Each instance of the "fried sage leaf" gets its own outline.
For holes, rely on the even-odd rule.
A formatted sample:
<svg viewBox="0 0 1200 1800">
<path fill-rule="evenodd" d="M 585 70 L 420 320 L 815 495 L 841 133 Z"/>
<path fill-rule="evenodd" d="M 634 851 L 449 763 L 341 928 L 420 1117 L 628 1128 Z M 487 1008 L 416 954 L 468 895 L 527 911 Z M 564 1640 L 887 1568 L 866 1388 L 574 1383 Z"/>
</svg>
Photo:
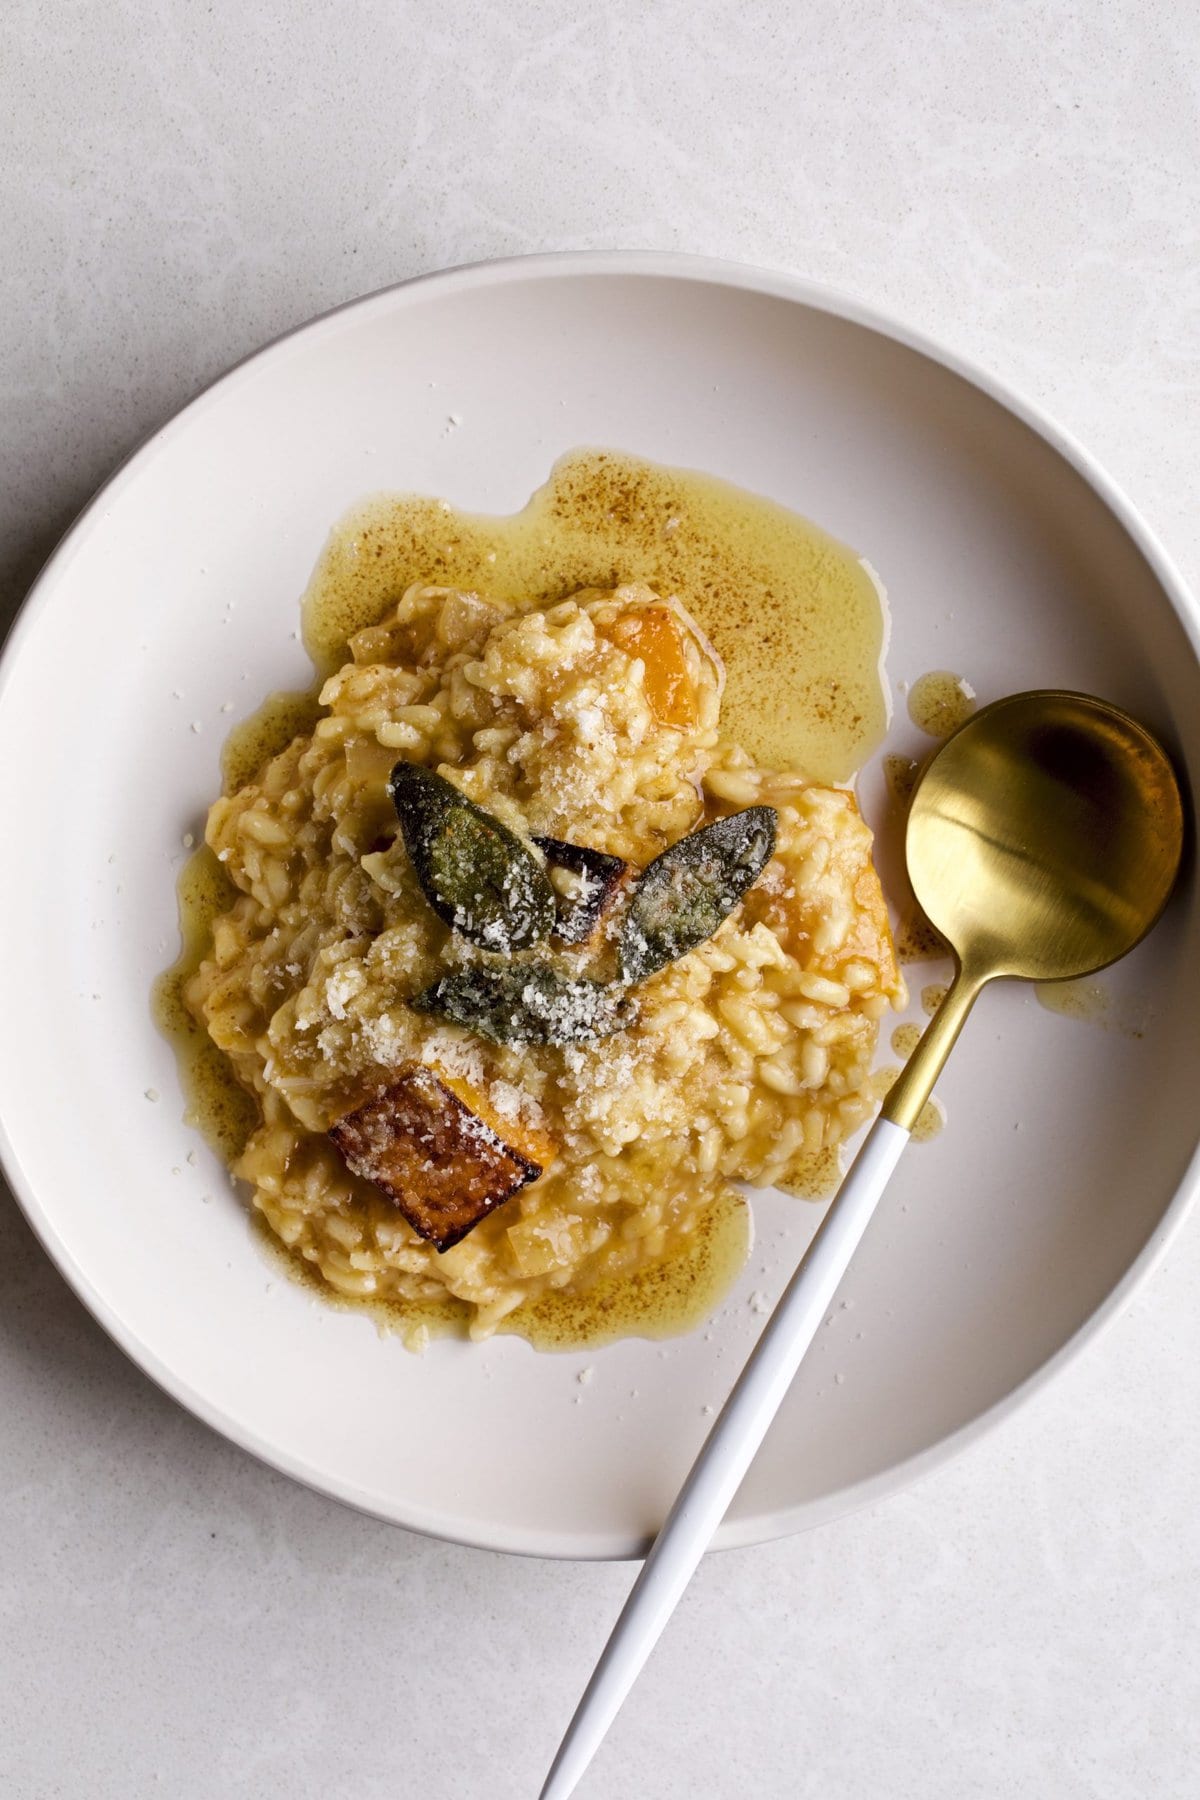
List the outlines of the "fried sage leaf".
<svg viewBox="0 0 1200 1800">
<path fill-rule="evenodd" d="M 438 1013 L 498 1044 L 512 1046 L 528 1043 L 562 1045 L 592 1041 L 613 1034 L 624 1022 L 621 990 L 589 980 L 567 978 L 546 964 L 535 963 L 505 967 L 468 967 L 447 975 L 410 1002 L 419 1011 Z"/>
<path fill-rule="evenodd" d="M 711 937 L 757 879 L 773 853 L 777 820 L 775 808 L 760 805 L 732 814 L 678 840 L 645 869 L 634 888 L 618 944 L 620 977 L 627 983 L 643 979 L 700 945 Z"/>
<path fill-rule="evenodd" d="M 388 786 L 409 856 L 426 898 L 440 917 L 472 942 L 499 953 L 528 948 L 542 941 L 555 926 L 555 895 L 543 866 L 514 833 L 435 772 L 400 760 L 392 770 Z"/>
<path fill-rule="evenodd" d="M 564 945 L 583 944 L 590 938 L 613 903 L 629 875 L 629 864 L 619 857 L 550 837 L 536 837 L 533 841 L 543 853 L 550 869 L 563 869 L 576 878 L 575 890 L 569 897 L 556 891 L 557 919 L 554 936 Z"/>
</svg>

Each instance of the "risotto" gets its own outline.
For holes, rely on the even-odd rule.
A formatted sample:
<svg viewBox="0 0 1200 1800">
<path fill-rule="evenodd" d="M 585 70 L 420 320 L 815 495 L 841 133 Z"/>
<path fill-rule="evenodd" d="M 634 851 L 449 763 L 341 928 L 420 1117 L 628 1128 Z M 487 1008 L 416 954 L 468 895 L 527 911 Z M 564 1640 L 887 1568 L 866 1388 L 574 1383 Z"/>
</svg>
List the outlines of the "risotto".
<svg viewBox="0 0 1200 1800">
<path fill-rule="evenodd" d="M 634 583 L 523 610 L 448 587 L 412 586 L 379 624 L 360 631 L 320 694 L 324 717 L 211 810 L 206 839 L 239 892 L 186 989 L 186 1002 L 253 1098 L 258 1122 L 234 1166 L 271 1231 L 343 1296 L 413 1304 L 452 1295 L 469 1309 L 471 1335 L 483 1338 L 523 1303 L 647 1268 L 672 1253 L 734 1180 L 809 1194 L 874 1105 L 869 1078 L 880 1018 L 903 994 L 868 832 L 851 792 L 760 768 L 721 732 L 722 667 L 679 602 Z M 479 894 L 454 897 L 452 881 L 486 865 Z"/>
</svg>

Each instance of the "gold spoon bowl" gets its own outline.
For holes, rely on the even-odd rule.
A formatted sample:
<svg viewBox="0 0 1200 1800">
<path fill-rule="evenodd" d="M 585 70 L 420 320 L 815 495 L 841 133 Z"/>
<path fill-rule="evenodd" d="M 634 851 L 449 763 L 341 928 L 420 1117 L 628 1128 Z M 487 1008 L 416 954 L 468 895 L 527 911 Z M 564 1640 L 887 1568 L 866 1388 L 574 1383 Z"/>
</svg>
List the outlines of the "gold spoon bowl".
<svg viewBox="0 0 1200 1800">
<path fill-rule="evenodd" d="M 1006 697 L 975 714 L 934 755 L 916 786 L 907 826 L 906 857 L 910 881 L 920 906 L 954 951 L 958 971 L 941 1007 L 887 1098 L 882 1115 L 910 1131 L 980 989 L 998 976 L 1050 982 L 1088 975 L 1121 958 L 1142 939 L 1161 914 L 1178 875 L 1184 836 L 1184 808 L 1178 783 L 1166 752 L 1144 728 L 1111 704 L 1080 694 L 1042 689 Z"/>
</svg>

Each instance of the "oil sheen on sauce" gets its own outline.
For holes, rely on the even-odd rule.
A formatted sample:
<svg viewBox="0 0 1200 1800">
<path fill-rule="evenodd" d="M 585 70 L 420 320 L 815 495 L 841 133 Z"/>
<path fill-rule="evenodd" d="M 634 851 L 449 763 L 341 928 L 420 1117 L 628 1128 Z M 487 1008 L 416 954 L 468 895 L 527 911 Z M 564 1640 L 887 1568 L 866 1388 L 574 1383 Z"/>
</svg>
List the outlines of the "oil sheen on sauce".
<svg viewBox="0 0 1200 1800">
<path fill-rule="evenodd" d="M 908 711 L 913 724 L 926 735 L 939 740 L 947 738 L 973 714 L 976 708 L 976 692 L 964 678 L 949 671 L 929 671 L 913 683 L 908 698 Z"/>
<path fill-rule="evenodd" d="M 277 693 L 231 733 L 221 760 L 225 792 L 234 792 L 321 714 L 317 696 L 322 678 L 343 661 L 351 634 L 380 620 L 413 581 L 460 587 L 522 610 L 554 602 L 582 589 L 641 581 L 682 601 L 726 666 L 721 729 L 764 766 L 802 771 L 817 781 L 848 781 L 884 735 L 890 709 L 881 663 L 887 639 L 887 609 L 880 584 L 857 554 L 784 507 L 701 473 L 666 468 L 610 451 L 578 451 L 565 456 L 522 512 L 507 518 L 466 513 L 423 496 L 381 496 L 359 504 L 334 527 L 303 600 L 303 636 L 318 675 L 309 691 Z M 500 1328 L 545 1349 L 579 1349 L 628 1335 L 663 1337 L 687 1331 L 713 1311 L 744 1265 L 750 1240 L 750 1209 L 732 1190 L 706 1208 L 689 1237 L 661 1264 L 575 1295 L 548 1294 L 516 1311 Z M 158 984 L 155 1003 L 160 1026 L 175 1040 L 191 1121 L 226 1161 L 238 1154 L 257 1112 L 225 1061 L 187 1011 L 181 992 L 209 942 L 212 921 L 233 899 L 233 889 L 210 851 L 198 851 L 178 883 L 184 953 Z M 274 1255 L 327 1300 L 366 1311 L 410 1341 L 465 1326 L 466 1309 L 451 1300 L 405 1305 L 340 1300 L 310 1269 L 263 1232 Z M 807 1192 L 828 1192 L 837 1170 L 824 1171 Z"/>
<path fill-rule="evenodd" d="M 226 1164 L 238 1155 L 258 1121 L 257 1104 L 237 1080 L 230 1063 L 189 1010 L 184 999 L 185 985 L 210 950 L 213 920 L 229 909 L 239 894 L 212 851 L 203 846 L 190 857 L 180 873 L 177 888 L 182 946 L 179 958 L 156 982 L 153 995 L 153 1012 L 160 1029 L 173 1042 L 186 1102 L 185 1121 L 196 1128 Z"/>
<path fill-rule="evenodd" d="M 285 748 L 297 736 L 310 734 L 323 712 L 315 686 L 305 691 L 280 690 L 270 695 L 252 715 L 232 728 L 222 749 L 221 763 L 224 791 L 228 794 L 234 793 L 251 781 L 265 762 Z"/>
<path fill-rule="evenodd" d="M 711 1316 L 740 1273 L 749 1255 L 753 1223 L 748 1203 L 731 1188 L 697 1214 L 690 1232 L 663 1260 L 625 1277 L 609 1277 L 578 1293 L 549 1292 L 515 1310 L 497 1327 L 498 1335 L 522 1336 L 537 1351 L 568 1351 L 597 1347 L 630 1335 L 659 1340 L 687 1332 Z M 265 1254 L 282 1270 L 329 1306 L 371 1316 L 381 1333 L 398 1335 L 411 1349 L 421 1350 L 431 1338 L 451 1334 L 465 1337 L 470 1308 L 448 1295 L 421 1303 L 346 1297 L 333 1290 L 310 1264 L 286 1248 L 256 1214 L 255 1228 Z"/>
<path fill-rule="evenodd" d="M 938 1135 L 944 1125 L 946 1116 L 944 1109 L 936 1096 L 931 1096 L 924 1105 L 910 1133 L 912 1142 L 928 1142 Z M 898 1064 L 876 1069 L 870 1079 L 871 1090 L 877 1103 L 882 1104 L 903 1070 Z"/>
<path fill-rule="evenodd" d="M 1047 1011 L 1137 1040 L 1144 1037 L 1150 1019 L 1145 1005 L 1126 993 L 1118 1001 L 1111 990 L 1100 981 L 1081 978 L 1072 980 L 1034 983 L 1034 994 L 1040 1004 Z"/>
<path fill-rule="evenodd" d="M 1069 1018 L 1090 1022 L 1106 1022 L 1109 1011 L 1109 995 L 1099 983 L 1085 979 L 1076 979 L 1060 982 L 1035 983 L 1034 992 L 1039 1002 L 1045 1009 Z"/>
<path fill-rule="evenodd" d="M 885 603 L 879 584 L 861 557 L 799 515 L 705 474 L 667 468 L 610 451 L 577 451 L 564 457 L 521 514 L 504 518 L 463 513 L 430 498 L 386 497 L 369 500 L 352 511 L 335 527 L 304 599 L 304 641 L 320 672 L 340 664 L 350 634 L 379 620 L 409 584 L 419 580 L 465 588 L 522 608 L 552 603 L 582 588 L 640 581 L 682 600 L 726 665 L 721 727 L 763 766 L 802 771 L 816 781 L 848 781 L 881 739 L 888 721 L 888 699 L 880 664 L 888 636 Z"/>
</svg>

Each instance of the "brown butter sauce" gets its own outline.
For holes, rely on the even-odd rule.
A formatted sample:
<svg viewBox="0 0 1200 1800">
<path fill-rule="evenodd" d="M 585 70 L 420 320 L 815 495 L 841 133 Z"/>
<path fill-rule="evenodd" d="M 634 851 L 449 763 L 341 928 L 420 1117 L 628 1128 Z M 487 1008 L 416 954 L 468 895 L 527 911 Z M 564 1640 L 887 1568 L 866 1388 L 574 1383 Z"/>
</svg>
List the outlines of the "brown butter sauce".
<svg viewBox="0 0 1200 1800">
<path fill-rule="evenodd" d="M 927 672 L 914 682 L 908 696 L 908 711 L 913 724 L 926 735 L 940 741 L 947 738 L 970 718 L 976 709 L 976 699 L 974 691 L 964 678 L 949 671 L 937 670 Z"/>
<path fill-rule="evenodd" d="M 685 1333 L 710 1317 L 731 1287 L 747 1261 L 752 1235 L 751 1210 L 742 1196 L 730 1188 L 697 1213 L 689 1233 L 664 1259 L 626 1276 L 610 1276 L 577 1293 L 551 1291 L 513 1311 L 498 1327 L 498 1335 L 520 1336 L 538 1351 L 574 1351 L 596 1348 L 630 1335 L 660 1340 Z M 471 1308 L 449 1294 L 418 1302 L 341 1296 L 312 1264 L 283 1245 L 257 1213 L 253 1223 L 263 1249 L 276 1266 L 322 1301 L 338 1309 L 370 1316 L 382 1333 L 396 1334 L 413 1349 L 422 1349 L 428 1340 L 445 1334 L 466 1337 Z"/>
<path fill-rule="evenodd" d="M 936 1096 L 931 1096 L 924 1105 L 910 1134 L 912 1142 L 928 1142 L 938 1134 L 944 1125 L 946 1116 L 944 1109 Z M 878 1068 L 871 1076 L 869 1086 L 876 1103 L 881 1105 L 902 1072 L 901 1067 L 895 1065 Z"/>
<path fill-rule="evenodd" d="M 304 639 L 318 674 L 312 690 L 275 694 L 231 732 L 222 759 L 225 792 L 235 791 L 320 716 L 319 682 L 343 661 L 351 634 L 382 619 L 407 587 L 417 581 L 463 588 L 519 610 L 549 604 L 583 588 L 641 581 L 682 601 L 726 665 L 721 734 L 741 743 L 760 764 L 835 782 L 851 778 L 886 731 L 889 707 L 880 663 L 888 625 L 882 591 L 857 555 L 799 515 L 715 478 L 605 451 L 578 451 L 565 456 L 522 512 L 509 518 L 468 514 L 426 496 L 384 496 L 363 502 L 335 525 L 303 599 Z M 542 1349 L 579 1350 L 633 1334 L 659 1339 L 689 1330 L 715 1309 L 746 1261 L 750 1239 L 750 1209 L 732 1189 L 701 1212 L 691 1233 L 662 1263 L 576 1294 L 550 1292 L 514 1312 L 499 1328 Z M 226 1161 L 241 1149 L 257 1110 L 183 1001 L 182 988 L 207 949 L 213 919 L 230 904 L 234 891 L 210 850 L 200 850 L 185 867 L 179 885 L 183 955 L 159 982 L 155 1004 L 159 1023 L 176 1044 L 190 1119 Z M 451 1298 L 416 1304 L 341 1299 L 311 1267 L 262 1231 L 277 1261 L 326 1300 L 372 1314 L 380 1326 L 412 1339 L 465 1328 L 467 1308 Z M 839 1174 L 828 1158 L 795 1188 L 814 1195 L 829 1193 Z"/>
<path fill-rule="evenodd" d="M 664 467 L 611 451 L 577 451 L 564 456 L 522 512 L 507 518 L 458 512 L 443 501 L 409 496 L 378 497 L 356 507 L 335 527 L 304 599 L 304 639 L 319 671 L 328 672 L 342 661 L 348 636 L 379 619 L 412 581 L 424 581 L 475 590 L 495 601 L 524 609 L 553 603 L 582 588 L 639 581 L 680 599 L 720 654 L 727 672 L 720 728 L 765 767 L 802 771 L 815 781 L 849 780 L 881 739 L 888 723 L 888 703 L 880 666 L 886 635 L 886 610 L 878 585 L 857 554 L 793 511 L 705 474 Z"/>
<path fill-rule="evenodd" d="M 238 1155 L 258 1122 L 258 1105 L 236 1078 L 231 1063 L 188 1009 L 184 996 L 185 987 L 203 959 L 211 953 L 212 921 L 231 907 L 239 894 L 212 851 L 204 845 L 190 856 L 180 873 L 177 886 L 182 951 L 174 965 L 158 977 L 153 990 L 152 1009 L 159 1028 L 173 1044 L 186 1103 L 184 1121 L 195 1127 L 226 1164 Z"/>
</svg>

